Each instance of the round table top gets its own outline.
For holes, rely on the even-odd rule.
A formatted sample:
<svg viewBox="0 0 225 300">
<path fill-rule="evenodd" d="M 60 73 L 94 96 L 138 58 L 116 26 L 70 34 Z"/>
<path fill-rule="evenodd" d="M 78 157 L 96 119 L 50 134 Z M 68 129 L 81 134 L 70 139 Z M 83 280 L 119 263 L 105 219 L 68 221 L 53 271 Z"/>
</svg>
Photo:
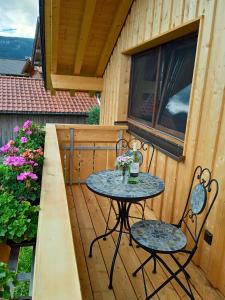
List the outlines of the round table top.
<svg viewBox="0 0 225 300">
<path fill-rule="evenodd" d="M 154 197 L 158 195 L 164 191 L 164 182 L 158 177 L 152 175 L 148 173 L 144 173 L 140 172 L 138 177 L 139 181 L 137 184 L 124 183 L 121 179 L 121 172 L 117 170 L 106 170 L 91 174 L 86 180 L 86 183 L 89 189 L 98 194 L 117 200 L 124 200 L 134 202 L 148 198 Z"/>
</svg>

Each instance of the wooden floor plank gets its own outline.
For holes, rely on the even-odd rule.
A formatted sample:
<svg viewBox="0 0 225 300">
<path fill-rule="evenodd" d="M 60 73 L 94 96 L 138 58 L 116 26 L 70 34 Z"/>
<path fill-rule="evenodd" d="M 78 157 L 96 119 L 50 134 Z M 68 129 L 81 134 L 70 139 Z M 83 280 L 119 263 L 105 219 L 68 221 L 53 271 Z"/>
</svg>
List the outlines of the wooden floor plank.
<svg viewBox="0 0 225 300">
<path fill-rule="evenodd" d="M 113 284 L 113 288 L 117 299 L 138 299 L 135 292 L 130 281 L 125 268 L 121 259 L 118 254 L 116 262 L 114 273 Z M 84 191 L 86 198 L 87 205 L 91 216 L 96 233 L 96 236 L 101 235 L 104 231 L 105 221 L 98 206 L 96 204 L 96 200 L 95 195 L 91 192 L 84 186 Z M 107 241 L 100 240 L 99 245 L 102 251 L 102 252 L 107 268 L 109 274 L 110 270 L 112 259 L 114 253 L 115 245 L 112 237 L 108 237 Z M 94 248 L 93 255 L 96 255 Z M 123 241 L 120 242 L 123 243 Z M 93 246 L 96 247 L 96 245 Z"/>
<path fill-rule="evenodd" d="M 83 299 L 87 300 L 92 299 L 101 300 L 145 299 L 143 283 L 141 273 L 136 277 L 132 277 L 132 272 L 149 256 L 143 249 L 129 246 L 128 235 L 123 235 L 118 256 L 116 262 L 113 281 L 113 290 L 108 290 L 108 276 L 110 269 L 113 255 L 118 234 L 115 233 L 108 237 L 106 241 L 95 242 L 92 259 L 88 257 L 89 248 L 90 244 L 94 237 L 104 233 L 109 206 L 109 199 L 98 196 L 88 190 L 85 185 L 74 185 L 71 189 L 67 187 L 68 203 L 70 213 L 79 270 Z M 213 289 L 204 275 L 203 271 L 192 263 L 189 264 L 188 271 L 191 276 L 194 295 L 196 300 L 202 299 L 217 300 L 225 300 L 225 298 L 215 289 Z M 187 295 L 173 279 L 172 283 L 163 288 L 153 299 L 171 300 L 188 299 Z M 162 282 L 169 275 L 159 265 L 157 269 L 157 274 L 152 274 L 151 269 L 152 267 L 150 263 L 147 268 L 147 285 L 150 292 Z M 147 219 L 155 219 L 155 215 L 148 204 L 145 213 Z M 140 216 L 140 208 L 134 206 L 132 209 L 132 214 Z M 166 258 L 166 262 L 172 267 L 176 263 Z M 112 214 L 110 221 L 111 226 L 115 223 L 115 216 Z M 137 222 L 134 218 L 130 223 Z M 184 278 L 181 275 L 182 283 Z"/>
<path fill-rule="evenodd" d="M 85 256 L 90 278 L 92 288 L 94 295 L 94 299 L 97 292 L 98 298 L 100 294 L 107 296 L 107 299 L 111 300 L 115 299 L 113 290 L 109 290 L 107 287 L 108 280 L 108 276 L 106 268 L 99 248 L 97 242 L 95 249 L 96 254 L 91 260 L 88 256 L 88 252 L 90 243 L 95 237 L 95 232 L 91 224 L 92 224 L 88 210 L 86 206 L 85 199 L 83 198 L 83 194 L 79 186 L 73 186 L 72 190 L 73 192 L 74 202 L 77 213 L 77 218 L 79 223 L 81 236 L 84 252 L 84 256 Z"/>
<path fill-rule="evenodd" d="M 132 273 L 135 269 L 140 263 L 140 261 L 138 257 L 134 251 L 133 247 L 129 246 L 129 240 L 126 234 L 124 234 L 122 238 L 122 239 L 119 251 L 120 256 L 122 260 L 130 281 L 136 293 L 138 299 L 143 299 L 145 298 L 145 294 L 143 284 L 142 277 L 139 276 L 135 277 L 132 276 Z M 97 204 L 102 203 L 98 206 L 101 210 L 105 220 L 104 224 L 105 223 L 108 215 L 109 207 L 109 203 L 108 198 L 101 202 L 102 198 L 97 196 Z M 110 226 L 114 225 L 115 224 L 113 219 L 115 219 L 114 215 L 112 213 L 111 217 L 112 216 L 110 220 Z M 117 240 L 118 233 L 114 233 L 113 232 L 112 237 L 115 243 Z M 151 282 L 147 281 L 147 284 L 148 288 L 152 289 L 153 288 L 151 284 Z M 157 296 L 152 299 L 159 299 L 158 296 Z"/>
<path fill-rule="evenodd" d="M 83 299 L 93 300 L 93 294 L 91 286 L 89 274 L 88 269 L 85 258 L 83 246 L 78 223 L 76 211 L 74 205 L 73 195 L 70 187 L 67 187 L 67 193 L 68 201 L 70 204 L 70 211 L 69 209 L 70 214 L 72 230 L 75 250 L 79 276 L 81 288 Z"/>
</svg>

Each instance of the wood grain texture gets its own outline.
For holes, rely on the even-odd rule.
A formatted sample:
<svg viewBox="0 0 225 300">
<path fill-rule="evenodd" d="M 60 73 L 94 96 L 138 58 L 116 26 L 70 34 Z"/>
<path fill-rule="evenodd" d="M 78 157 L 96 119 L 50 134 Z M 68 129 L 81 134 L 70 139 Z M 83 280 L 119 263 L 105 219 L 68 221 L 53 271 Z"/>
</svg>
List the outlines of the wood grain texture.
<svg viewBox="0 0 225 300">
<path fill-rule="evenodd" d="M 165 43 L 167 34 L 174 34 L 173 28 L 181 30 L 185 24 L 196 29 L 199 25 L 199 32 L 189 109 L 184 146 L 185 161 L 179 163 L 169 158 L 162 160 L 162 155 L 157 150 L 154 161 L 155 173 L 165 177 L 166 189 L 162 197 L 160 207 L 154 202 L 153 207 L 163 219 L 175 222 L 179 219 L 184 206 L 185 200 L 189 187 L 192 174 L 196 165 L 201 164 L 212 169 L 214 175 L 218 180 L 221 186 L 221 191 L 214 209 L 206 225 L 213 234 L 214 241 L 211 247 L 202 241 L 195 260 L 203 269 L 213 285 L 217 287 L 225 294 L 225 286 L 224 281 L 225 271 L 224 264 L 225 258 L 224 254 L 225 244 L 220 237 L 225 235 L 224 203 L 223 199 L 225 174 L 222 170 L 225 166 L 225 151 L 222 147 L 222 141 L 224 134 L 224 101 L 225 71 L 224 66 L 225 56 L 224 43 L 224 23 L 223 18 L 224 0 L 213 1 L 203 0 L 173 0 L 169 1 L 151 0 L 147 1 L 137 0 L 133 5 L 120 36 L 122 47 L 119 54 L 116 46 L 107 69 L 104 75 L 103 101 L 104 105 L 101 112 L 104 117 L 101 122 L 106 125 L 112 124 L 113 121 L 126 120 L 126 113 L 128 105 L 130 72 L 125 69 L 131 65 L 131 59 L 128 55 L 127 62 L 123 57 L 124 53 L 131 54 L 137 51 L 145 50 L 153 45 L 158 38 Z M 109 105 L 111 88 L 115 88 L 115 84 L 119 84 L 119 92 L 114 98 L 114 105 L 121 104 L 121 110 L 111 112 Z M 112 75 L 113 65 L 117 65 L 117 68 Z M 120 77 L 119 83 L 115 78 Z M 165 176 L 161 170 L 165 169 Z"/>
<path fill-rule="evenodd" d="M 72 76 L 66 75 L 58 75 L 52 74 L 51 77 L 52 85 L 54 89 L 74 90 L 79 91 L 101 91 L 103 87 L 103 80 L 102 78 L 92 77 Z"/>
<path fill-rule="evenodd" d="M 48 124 L 46 128 L 45 157 L 45 161 L 43 171 L 42 187 L 38 228 L 36 252 L 33 285 L 33 295 L 32 299 L 37 300 L 41 300 L 46 299 L 50 300 L 75 299 L 82 299 L 76 259 L 74 250 L 71 227 L 68 208 L 66 193 L 60 157 L 56 130 L 54 125 Z"/>
<path fill-rule="evenodd" d="M 134 300 L 139 299 L 144 299 L 145 295 L 142 277 L 140 273 L 134 278 L 131 273 L 148 257 L 148 253 L 140 248 L 133 247 L 129 246 L 129 237 L 125 234 L 123 235 L 114 271 L 113 286 L 113 290 L 108 290 L 108 273 L 110 269 L 113 254 L 117 240 L 118 234 L 114 233 L 107 237 L 106 241 L 101 240 L 94 245 L 92 258 L 88 258 L 88 253 L 90 244 L 93 239 L 104 232 L 110 203 L 109 199 L 97 195 L 93 193 L 84 185 L 74 185 L 67 188 L 68 203 L 71 203 L 70 212 L 75 247 L 77 255 L 79 274 L 83 299 L 121 300 L 128 299 Z M 211 287 L 202 270 L 191 263 L 188 267 L 188 271 L 191 276 L 191 284 L 194 296 L 196 300 L 206 299 L 215 300 L 224 300 L 224 297 L 216 290 Z M 164 271 L 160 265 L 157 265 L 157 274 L 151 272 L 153 264 L 149 263 L 145 269 L 146 283 L 149 294 L 168 277 L 168 273 Z M 176 282 L 173 281 L 163 288 L 153 299 L 165 299 L 170 300 L 189 299 L 185 293 Z M 149 219 L 156 219 L 155 214 L 147 207 L 145 216 Z M 137 206 L 133 205 L 131 209 L 132 216 L 139 216 L 140 212 Z M 170 257 L 166 258 L 165 255 L 163 257 L 168 265 L 174 269 L 175 265 Z M 110 228 L 115 224 L 115 215 L 112 213 L 109 221 Z M 185 282 L 184 276 L 178 276 L 184 284 Z M 184 260 L 184 255 L 179 255 L 179 261 Z M 130 222 L 132 224 L 137 221 L 131 218 Z"/>
</svg>

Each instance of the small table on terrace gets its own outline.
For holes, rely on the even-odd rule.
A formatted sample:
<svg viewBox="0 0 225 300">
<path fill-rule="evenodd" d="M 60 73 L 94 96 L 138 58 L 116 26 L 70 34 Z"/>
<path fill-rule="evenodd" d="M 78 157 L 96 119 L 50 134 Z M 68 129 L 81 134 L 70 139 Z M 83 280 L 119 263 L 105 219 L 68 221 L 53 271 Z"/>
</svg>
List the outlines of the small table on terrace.
<svg viewBox="0 0 225 300">
<path fill-rule="evenodd" d="M 118 217 L 115 226 L 110 230 L 104 234 L 97 237 L 91 242 L 90 248 L 89 257 L 92 257 L 92 249 L 95 242 L 100 239 L 104 238 L 109 235 L 113 232 L 119 227 L 119 233 L 110 271 L 109 286 L 110 290 L 112 288 L 112 284 L 114 267 L 119 248 L 122 235 L 124 228 L 130 232 L 129 216 L 129 212 L 131 205 L 145 199 L 154 197 L 160 194 L 164 191 L 164 182 L 159 178 L 148 173 L 139 173 L 139 182 L 136 184 L 122 183 L 121 176 L 119 171 L 107 170 L 91 174 L 86 181 L 87 186 L 90 190 L 99 195 L 107 197 L 116 201 L 118 206 Z"/>
</svg>

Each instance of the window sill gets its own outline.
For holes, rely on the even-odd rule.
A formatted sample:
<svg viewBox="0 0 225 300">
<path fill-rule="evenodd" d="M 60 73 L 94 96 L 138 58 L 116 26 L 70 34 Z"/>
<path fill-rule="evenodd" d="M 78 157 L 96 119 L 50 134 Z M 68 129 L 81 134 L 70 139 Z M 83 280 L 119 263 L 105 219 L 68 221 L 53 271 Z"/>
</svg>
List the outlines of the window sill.
<svg viewBox="0 0 225 300">
<path fill-rule="evenodd" d="M 128 121 L 128 130 L 130 133 L 140 137 L 147 141 L 153 143 L 158 150 L 167 155 L 173 159 L 179 162 L 184 161 L 185 157 L 183 155 L 183 142 L 179 141 L 172 140 L 165 135 L 158 135 L 153 131 L 155 130 L 151 130 L 148 128 L 145 129 L 144 126 L 138 126 L 138 125 L 133 123 L 133 122 Z"/>
</svg>

